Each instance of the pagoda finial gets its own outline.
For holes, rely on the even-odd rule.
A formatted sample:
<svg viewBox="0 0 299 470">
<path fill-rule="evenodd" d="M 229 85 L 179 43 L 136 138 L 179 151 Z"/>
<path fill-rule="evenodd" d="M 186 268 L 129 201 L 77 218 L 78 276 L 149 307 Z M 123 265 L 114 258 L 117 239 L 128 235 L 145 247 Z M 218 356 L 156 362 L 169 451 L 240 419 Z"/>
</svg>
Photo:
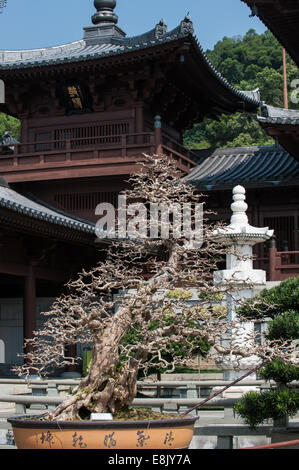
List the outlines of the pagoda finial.
<svg viewBox="0 0 299 470">
<path fill-rule="evenodd" d="M 97 14 L 96 12 L 92 17 L 92 20 L 93 24 L 97 25 L 102 23 L 117 24 L 118 20 L 118 16 L 114 13 L 114 10 L 116 6 L 116 0 L 94 0 L 94 5 L 97 10 Z"/>
<path fill-rule="evenodd" d="M 231 225 L 237 225 L 241 227 L 248 225 L 248 218 L 246 213 L 248 206 L 245 200 L 245 196 L 246 192 L 243 186 L 239 185 L 233 188 L 233 202 L 231 205 L 232 214 L 231 221 Z"/>
</svg>

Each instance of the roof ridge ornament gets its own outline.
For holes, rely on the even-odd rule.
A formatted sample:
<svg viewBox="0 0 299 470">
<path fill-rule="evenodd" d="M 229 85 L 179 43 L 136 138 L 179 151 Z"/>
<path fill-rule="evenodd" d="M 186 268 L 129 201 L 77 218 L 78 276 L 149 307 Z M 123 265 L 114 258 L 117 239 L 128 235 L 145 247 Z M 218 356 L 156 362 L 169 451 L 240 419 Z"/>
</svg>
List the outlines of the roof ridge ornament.
<svg viewBox="0 0 299 470">
<path fill-rule="evenodd" d="M 93 26 L 84 27 L 84 39 L 87 46 L 91 45 L 106 44 L 119 44 L 124 38 L 126 34 L 122 29 L 118 27 L 118 16 L 114 12 L 116 5 L 116 0 L 94 0 L 94 5 L 97 11 L 92 17 Z"/>
<path fill-rule="evenodd" d="M 114 10 L 116 6 L 116 0 L 94 0 L 94 5 L 97 10 L 97 14 L 96 12 L 92 17 L 92 20 L 93 24 L 97 25 L 101 23 L 110 23 L 117 24 L 118 22 L 118 17 L 114 12 Z"/>
<path fill-rule="evenodd" d="M 156 24 L 155 30 L 155 34 L 156 38 L 160 38 L 161 37 L 165 34 L 167 33 L 168 29 L 166 22 L 164 18 L 163 17 L 157 25 Z"/>
<path fill-rule="evenodd" d="M 193 23 L 191 20 L 190 12 L 187 12 L 186 16 L 185 16 L 184 20 L 181 21 L 180 25 L 180 29 L 181 33 L 186 34 L 194 34 L 194 28 Z"/>
</svg>

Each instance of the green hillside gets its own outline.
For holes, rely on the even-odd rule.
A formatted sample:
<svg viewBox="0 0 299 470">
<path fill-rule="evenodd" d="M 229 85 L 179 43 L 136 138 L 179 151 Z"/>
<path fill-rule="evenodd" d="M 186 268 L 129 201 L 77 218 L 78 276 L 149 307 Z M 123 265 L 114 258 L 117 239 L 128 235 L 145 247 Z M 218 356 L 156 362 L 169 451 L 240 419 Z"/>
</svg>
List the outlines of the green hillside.
<svg viewBox="0 0 299 470">
<path fill-rule="evenodd" d="M 225 37 L 215 45 L 214 49 L 206 51 L 208 58 L 218 71 L 236 88 L 242 90 L 252 90 L 259 87 L 261 95 L 261 100 L 270 105 L 283 107 L 283 77 L 282 46 L 269 31 L 259 35 L 252 28 L 245 35 L 232 38 Z M 249 115 L 245 113 L 239 113 L 232 115 L 222 115 L 218 121 L 206 119 L 201 124 L 197 124 L 185 133 L 184 143 L 188 148 L 199 149 L 217 147 L 264 145 L 273 143 L 272 139 L 263 131 L 253 115 Z M 287 55 L 288 90 L 293 91 L 291 84 L 292 80 L 299 79 L 299 70 Z M 295 108 L 299 106 L 289 102 L 289 108 Z"/>
</svg>

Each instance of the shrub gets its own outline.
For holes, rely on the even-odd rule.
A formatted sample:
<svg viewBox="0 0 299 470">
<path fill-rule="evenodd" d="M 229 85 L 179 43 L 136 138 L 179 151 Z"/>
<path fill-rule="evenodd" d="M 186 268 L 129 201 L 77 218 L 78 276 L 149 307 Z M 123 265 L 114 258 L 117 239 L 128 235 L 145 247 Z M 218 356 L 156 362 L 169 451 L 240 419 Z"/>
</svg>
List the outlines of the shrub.
<svg viewBox="0 0 299 470">
<path fill-rule="evenodd" d="M 275 359 L 270 363 L 265 366 L 260 372 L 260 376 L 266 380 L 273 380 L 279 384 L 285 385 L 295 380 L 299 380 L 299 371 L 298 367 L 294 366 L 287 365 L 283 363 L 279 359 Z"/>
<path fill-rule="evenodd" d="M 273 319 L 278 315 L 287 312 L 293 311 L 299 314 L 299 276 L 291 278 L 284 281 L 279 285 L 270 289 L 263 289 L 257 297 L 245 301 L 237 310 L 239 316 L 248 319 L 246 320 L 261 318 L 269 318 Z"/>
<path fill-rule="evenodd" d="M 268 324 L 267 339 L 272 341 L 284 339 L 290 343 L 295 340 L 299 340 L 299 277 L 294 277 L 280 283 L 280 285 L 270 289 L 264 289 L 258 297 L 245 301 L 242 306 L 238 309 L 238 314 L 244 319 L 251 319 L 258 318 L 271 319 Z M 299 392 L 285 388 L 261 392 L 262 393 L 250 392 L 244 395 L 240 401 L 234 408 L 235 412 L 241 416 L 250 427 L 254 427 L 271 418 L 275 420 L 283 417 L 287 415 L 292 417 L 299 409 Z M 286 364 L 277 358 L 261 369 L 260 376 L 267 380 L 273 380 L 279 384 L 285 386 L 289 383 L 295 380 L 299 380 L 299 369 L 296 365 Z"/>
<path fill-rule="evenodd" d="M 299 392 L 297 391 L 272 389 L 272 390 L 260 392 L 249 392 L 244 395 L 241 401 L 236 404 L 233 410 L 244 419 L 245 423 L 249 425 L 251 428 L 255 428 L 259 425 L 272 418 L 275 420 L 283 418 L 285 415 L 294 416 L 299 408 Z"/>
</svg>

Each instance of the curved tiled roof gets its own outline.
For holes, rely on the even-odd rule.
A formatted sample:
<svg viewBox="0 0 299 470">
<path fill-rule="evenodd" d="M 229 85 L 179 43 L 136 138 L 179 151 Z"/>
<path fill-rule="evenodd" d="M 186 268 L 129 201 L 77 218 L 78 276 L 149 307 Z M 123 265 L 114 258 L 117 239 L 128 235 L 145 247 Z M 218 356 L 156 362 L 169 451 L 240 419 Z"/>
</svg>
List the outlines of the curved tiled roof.
<svg viewBox="0 0 299 470">
<path fill-rule="evenodd" d="M 0 207 L 2 207 L 27 216 L 53 224 L 72 229 L 78 231 L 93 234 L 95 233 L 95 225 L 90 222 L 81 220 L 38 201 L 25 196 L 15 191 L 6 184 L 1 185 L 1 177 L 0 179 Z"/>
<path fill-rule="evenodd" d="M 118 56 L 132 52 L 151 48 L 160 45 L 166 44 L 179 39 L 190 39 L 193 43 L 196 49 L 198 55 L 205 65 L 208 71 L 224 86 L 229 89 L 231 93 L 241 99 L 242 101 L 258 107 L 260 103 L 260 95 L 258 89 L 251 91 L 240 91 L 233 87 L 215 68 L 210 62 L 194 34 L 193 23 L 187 17 L 177 27 L 167 33 L 167 26 L 162 22 L 149 32 L 133 37 L 123 37 L 115 35 L 90 39 L 85 31 L 85 39 L 63 45 L 40 49 L 12 51 L 0 50 L 0 70 L 14 70 L 39 67 L 45 67 L 51 65 L 73 63 L 93 60 L 97 60 L 109 57 Z M 93 27 L 84 28 L 92 31 Z"/>
<path fill-rule="evenodd" d="M 299 177 L 299 162 L 294 158 L 280 146 L 265 146 L 261 147 L 253 147 L 231 148 L 201 151 L 198 152 L 199 158 L 199 163 L 184 179 L 203 190 L 212 190 L 231 188 L 239 184 L 249 187 L 263 187 L 277 185 L 287 185 L 294 184 L 298 185 Z"/>
<path fill-rule="evenodd" d="M 116 53 L 121 53 L 125 48 L 120 45 L 114 44 L 107 44 L 87 45 L 85 40 L 80 40 L 75 42 L 63 45 L 46 48 L 27 50 L 8 51 L 4 50 L 0 51 L 0 70 L 13 69 L 42 66 L 54 64 L 73 62 L 85 60 L 89 60 L 95 58 L 102 57 Z"/>
<path fill-rule="evenodd" d="M 295 110 L 282 108 L 273 107 L 268 105 L 263 105 L 261 108 L 261 116 L 257 116 L 258 121 L 262 124 L 278 124 L 295 125 L 299 125 L 299 110 Z"/>
</svg>

